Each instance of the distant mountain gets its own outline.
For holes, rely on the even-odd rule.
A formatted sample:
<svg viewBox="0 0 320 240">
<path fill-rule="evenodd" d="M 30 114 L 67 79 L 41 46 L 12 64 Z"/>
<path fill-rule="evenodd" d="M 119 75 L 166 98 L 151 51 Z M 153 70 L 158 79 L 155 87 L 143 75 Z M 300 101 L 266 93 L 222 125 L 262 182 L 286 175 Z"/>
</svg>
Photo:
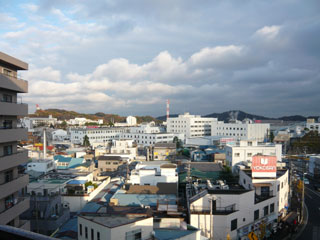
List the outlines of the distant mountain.
<svg viewBox="0 0 320 240">
<path fill-rule="evenodd" d="M 60 120 L 67 120 L 77 118 L 85 118 L 93 120 L 102 119 L 104 119 L 104 123 L 107 124 L 110 122 L 125 122 L 126 120 L 126 116 L 121 116 L 114 114 L 108 114 L 101 112 L 100 112 L 93 114 L 88 114 L 80 113 L 73 111 L 69 111 L 61 109 L 48 109 L 44 110 L 38 110 L 33 114 L 29 114 L 29 117 L 49 117 L 49 115 L 53 115 L 51 116 Z M 159 123 L 160 121 L 150 116 L 136 116 L 137 120 L 138 123 L 145 122 L 155 121 L 155 122 Z"/>
<path fill-rule="evenodd" d="M 231 119 L 236 119 L 241 121 L 245 119 L 246 118 L 260 120 L 270 120 L 274 118 L 270 118 L 262 116 L 250 114 L 239 110 L 232 110 L 230 111 L 229 111 L 221 113 L 214 113 L 203 116 L 205 117 L 209 117 L 218 118 L 219 121 L 221 121 L 227 122 Z"/>
<path fill-rule="evenodd" d="M 221 113 L 213 113 L 205 115 L 203 115 L 203 117 L 207 117 L 218 118 L 219 122 L 220 121 L 228 122 L 231 119 L 236 119 L 241 121 L 245 119 L 246 118 L 258 120 L 273 120 L 294 121 L 306 121 L 307 117 L 302 116 L 301 115 L 287 116 L 276 118 L 272 118 L 248 113 L 238 110 L 231 110 Z M 165 121 L 166 120 L 166 116 L 161 116 L 156 118 L 159 120 Z M 170 117 L 176 117 L 179 115 L 177 114 L 170 114 Z M 312 117 L 308 117 L 309 118 L 313 118 L 318 119 L 319 117 L 314 116 Z"/>
</svg>

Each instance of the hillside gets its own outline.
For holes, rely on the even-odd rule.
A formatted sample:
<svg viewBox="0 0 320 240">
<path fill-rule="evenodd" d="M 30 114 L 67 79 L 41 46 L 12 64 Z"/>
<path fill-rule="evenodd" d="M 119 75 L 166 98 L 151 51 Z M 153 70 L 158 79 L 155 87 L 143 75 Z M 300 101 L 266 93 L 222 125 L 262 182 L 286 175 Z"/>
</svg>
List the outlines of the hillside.
<svg viewBox="0 0 320 240">
<path fill-rule="evenodd" d="M 114 122 L 125 122 L 126 120 L 126 116 L 121 116 L 114 114 L 108 114 L 100 112 L 98 112 L 94 114 L 88 114 L 80 113 L 73 111 L 69 111 L 61 109 L 47 109 L 45 110 L 38 110 L 33 114 L 29 114 L 29 117 L 47 117 L 50 115 L 55 118 L 59 120 L 67 120 L 75 118 L 85 118 L 93 120 L 101 119 L 105 119 L 104 120 L 105 123 Z M 145 122 L 155 121 L 158 123 L 162 122 L 150 116 L 136 116 L 137 120 L 138 123 Z"/>
<path fill-rule="evenodd" d="M 207 117 L 218 118 L 219 122 L 220 121 L 228 122 L 231 119 L 236 119 L 241 121 L 246 118 L 260 120 L 274 120 L 293 121 L 306 121 L 307 118 L 317 118 L 315 119 L 319 118 L 315 116 L 311 117 L 306 117 L 299 115 L 287 116 L 276 118 L 272 118 L 248 113 L 238 110 L 231 110 L 221 113 L 213 113 L 205 115 L 203 115 L 203 117 Z M 159 116 L 161 117 L 157 117 L 157 119 L 164 121 L 166 120 L 166 116 Z M 179 115 L 177 114 L 170 114 L 170 117 L 176 117 Z"/>
</svg>

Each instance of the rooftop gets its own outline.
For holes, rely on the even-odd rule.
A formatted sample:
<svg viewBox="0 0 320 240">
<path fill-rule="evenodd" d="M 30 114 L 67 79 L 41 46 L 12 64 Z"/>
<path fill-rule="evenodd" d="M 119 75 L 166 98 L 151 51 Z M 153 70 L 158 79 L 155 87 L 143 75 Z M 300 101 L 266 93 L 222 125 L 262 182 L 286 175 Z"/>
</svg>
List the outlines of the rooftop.
<svg viewBox="0 0 320 240">
<path fill-rule="evenodd" d="M 122 157 L 120 156 L 100 156 L 99 155 L 98 160 L 102 160 L 117 161 L 122 161 Z"/>
<path fill-rule="evenodd" d="M 141 216 L 142 217 L 130 216 L 125 216 L 101 214 L 98 215 L 96 214 L 91 216 L 89 215 L 80 215 L 79 218 L 82 218 L 99 224 L 109 228 L 112 228 L 128 224 L 132 223 L 149 218 L 151 217 L 147 217 Z"/>
<path fill-rule="evenodd" d="M 286 169 L 282 170 L 277 170 L 276 175 L 277 179 L 278 178 L 284 175 L 288 170 Z M 242 170 L 245 174 L 251 178 L 252 178 L 252 173 L 251 169 L 242 169 Z M 261 178 L 263 179 L 267 178 L 265 177 Z M 254 179 L 258 179 L 260 178 L 256 178 Z"/>
</svg>

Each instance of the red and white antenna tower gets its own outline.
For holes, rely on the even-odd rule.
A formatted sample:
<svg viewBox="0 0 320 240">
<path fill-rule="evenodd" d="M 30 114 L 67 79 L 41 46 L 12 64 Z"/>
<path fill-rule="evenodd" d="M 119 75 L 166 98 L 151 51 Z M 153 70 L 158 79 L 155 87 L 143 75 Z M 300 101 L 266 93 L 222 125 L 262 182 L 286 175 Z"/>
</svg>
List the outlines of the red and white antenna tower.
<svg viewBox="0 0 320 240">
<path fill-rule="evenodd" d="M 166 107 L 167 121 L 169 117 L 169 108 L 170 102 L 168 98 L 166 104 L 167 104 Z"/>
</svg>

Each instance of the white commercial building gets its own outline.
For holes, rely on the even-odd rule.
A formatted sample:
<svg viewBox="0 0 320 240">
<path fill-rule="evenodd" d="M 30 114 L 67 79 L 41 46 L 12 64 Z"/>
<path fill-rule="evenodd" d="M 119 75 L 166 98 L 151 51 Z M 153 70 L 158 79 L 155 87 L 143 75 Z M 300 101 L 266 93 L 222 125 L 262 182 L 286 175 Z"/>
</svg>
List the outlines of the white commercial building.
<svg viewBox="0 0 320 240">
<path fill-rule="evenodd" d="M 50 114 L 48 118 L 40 117 L 32 117 L 34 118 L 29 117 L 25 117 L 21 119 L 21 126 L 29 129 L 28 130 L 28 131 L 32 131 L 34 127 L 42 126 L 46 126 L 50 127 L 50 125 L 54 125 L 53 126 L 57 123 L 57 118 L 53 118 Z"/>
<path fill-rule="evenodd" d="M 71 128 L 70 131 L 70 135 L 71 143 L 76 144 L 82 144 L 84 136 L 87 135 L 91 144 L 94 143 L 102 143 L 107 142 L 114 139 L 119 139 L 121 135 L 121 133 L 126 132 L 127 128 L 115 127 L 94 128 L 86 127 L 88 128 Z"/>
<path fill-rule="evenodd" d="M 103 119 L 94 120 L 83 118 L 73 118 L 75 119 L 71 119 L 67 121 L 67 124 L 70 125 L 76 125 L 83 126 L 87 123 L 95 123 L 101 125 L 103 124 Z"/>
<path fill-rule="evenodd" d="M 69 137 L 67 131 L 66 131 L 62 129 L 58 129 L 56 130 L 51 132 L 52 140 L 55 141 L 63 141 L 69 139 Z"/>
<path fill-rule="evenodd" d="M 285 212 L 288 205 L 289 184 L 288 170 L 282 170 L 277 172 L 277 178 L 251 179 L 250 169 L 244 172 L 240 171 L 240 178 L 239 183 L 246 189 L 230 189 L 228 190 L 214 189 L 203 190 L 189 199 L 190 207 L 190 224 L 195 227 L 200 229 L 203 236 L 210 237 L 214 239 L 226 239 L 228 235 L 233 239 L 247 239 L 249 232 L 254 232 L 256 236 L 259 236 L 261 228 L 265 227 L 267 236 L 277 224 L 278 216 Z"/>
<path fill-rule="evenodd" d="M 232 171 L 235 172 L 236 170 L 236 165 L 238 165 L 247 162 L 251 162 L 254 155 L 262 155 L 275 156 L 277 157 L 277 161 L 282 161 L 282 145 L 280 144 L 264 143 L 259 143 L 256 141 L 247 141 L 243 140 L 241 141 L 240 141 L 236 144 L 232 145 L 228 145 L 225 147 L 226 151 L 226 162 L 228 166 L 232 167 Z"/>
<path fill-rule="evenodd" d="M 137 164 L 135 169 L 131 171 L 130 179 L 129 183 L 133 184 L 134 185 L 148 185 L 155 186 L 159 183 L 178 183 L 178 175 L 176 171 L 177 167 L 175 164 L 167 163 L 169 162 L 156 161 L 152 161 L 150 162 L 142 162 L 138 164 Z"/>
<path fill-rule="evenodd" d="M 211 127 L 213 123 L 217 121 L 217 119 L 215 118 L 204 118 L 199 115 L 190 115 L 189 112 L 174 118 L 168 118 L 167 121 L 167 132 L 172 133 L 183 133 L 185 138 L 197 137 L 206 136 L 210 136 L 211 134 Z"/>
<path fill-rule="evenodd" d="M 126 122 L 122 122 L 118 123 L 119 122 L 114 123 L 114 126 L 118 126 L 116 127 L 122 126 L 126 127 L 127 126 L 135 126 L 137 125 L 137 121 L 136 117 L 130 116 L 129 115 L 126 119 Z"/>
<path fill-rule="evenodd" d="M 320 122 L 307 122 L 306 124 L 306 128 L 310 130 L 308 131 L 318 131 L 316 132 L 320 133 Z"/>
<path fill-rule="evenodd" d="M 266 123 L 252 123 L 248 120 L 243 122 L 237 121 L 234 123 L 225 123 L 222 121 L 215 121 L 212 123 L 211 134 L 213 136 L 218 136 L 231 137 L 235 138 L 239 140 L 255 140 L 261 142 L 268 138 L 268 135 L 270 131 L 270 124 Z"/>
</svg>

